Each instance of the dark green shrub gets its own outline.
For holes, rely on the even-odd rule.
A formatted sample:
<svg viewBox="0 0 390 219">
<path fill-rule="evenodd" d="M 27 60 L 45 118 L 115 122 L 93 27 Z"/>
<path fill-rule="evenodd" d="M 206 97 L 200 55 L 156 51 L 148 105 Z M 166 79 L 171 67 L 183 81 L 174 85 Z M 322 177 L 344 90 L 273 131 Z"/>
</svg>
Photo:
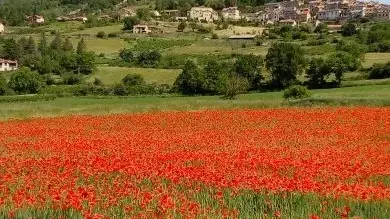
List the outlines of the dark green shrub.
<svg viewBox="0 0 390 219">
<path fill-rule="evenodd" d="M 5 94 L 7 90 L 7 83 L 5 78 L 1 75 L 0 76 L 0 96 Z"/>
<path fill-rule="evenodd" d="M 219 36 L 215 33 L 213 33 L 211 39 L 219 39 Z"/>
<path fill-rule="evenodd" d="M 8 86 L 16 92 L 16 93 L 21 94 L 34 94 L 39 92 L 39 91 L 44 85 L 43 81 L 41 77 L 38 73 L 34 72 L 27 68 L 21 68 L 21 69 L 11 75 L 10 82 L 9 80 Z"/>
<path fill-rule="evenodd" d="M 130 74 L 126 75 L 122 80 L 122 83 L 127 86 L 131 86 L 144 85 L 145 83 L 145 81 L 143 77 L 141 76 L 143 75 L 137 74 Z"/>
<path fill-rule="evenodd" d="M 105 38 L 106 36 L 105 32 L 103 31 L 99 31 L 96 36 L 98 38 Z"/>
<path fill-rule="evenodd" d="M 299 85 L 294 85 L 289 87 L 284 91 L 283 96 L 284 99 L 301 99 L 309 97 L 311 95 L 307 88 L 303 86 Z"/>
<path fill-rule="evenodd" d="M 61 76 L 62 82 L 63 84 L 68 85 L 74 85 L 79 84 L 81 83 L 81 79 L 82 79 L 80 75 L 79 74 L 69 73 L 65 73 Z"/>
<path fill-rule="evenodd" d="M 103 83 L 99 78 L 95 78 L 94 82 L 92 83 L 95 85 L 103 85 Z"/>
<path fill-rule="evenodd" d="M 123 84 L 115 84 L 113 87 L 113 91 L 114 95 L 121 96 L 126 96 L 128 94 L 126 86 Z"/>
<path fill-rule="evenodd" d="M 112 32 L 108 34 L 109 39 L 110 38 L 114 38 L 118 36 L 118 33 Z"/>
<path fill-rule="evenodd" d="M 385 64 L 374 64 L 374 65 L 372 69 L 369 73 L 368 79 L 379 79 L 390 78 L 390 62 L 389 62 Z"/>
</svg>

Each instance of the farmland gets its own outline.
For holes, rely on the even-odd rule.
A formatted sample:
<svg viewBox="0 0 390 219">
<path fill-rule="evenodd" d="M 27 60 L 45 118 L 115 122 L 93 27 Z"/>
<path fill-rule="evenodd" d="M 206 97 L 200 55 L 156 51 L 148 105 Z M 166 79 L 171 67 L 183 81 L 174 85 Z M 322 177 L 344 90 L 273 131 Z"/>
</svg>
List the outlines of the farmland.
<svg viewBox="0 0 390 219">
<path fill-rule="evenodd" d="M 148 113 L 101 116 L 77 116 L 0 122 L 1 167 L 1 210 L 3 217 L 14 216 L 20 218 L 49 216 L 71 218 L 105 217 L 158 218 L 176 217 L 192 218 L 205 216 L 216 218 L 226 217 L 253 218 L 346 218 L 351 217 L 374 218 L 389 218 L 389 148 L 390 112 L 388 108 L 374 108 L 366 107 L 346 108 L 240 110 Z"/>
</svg>

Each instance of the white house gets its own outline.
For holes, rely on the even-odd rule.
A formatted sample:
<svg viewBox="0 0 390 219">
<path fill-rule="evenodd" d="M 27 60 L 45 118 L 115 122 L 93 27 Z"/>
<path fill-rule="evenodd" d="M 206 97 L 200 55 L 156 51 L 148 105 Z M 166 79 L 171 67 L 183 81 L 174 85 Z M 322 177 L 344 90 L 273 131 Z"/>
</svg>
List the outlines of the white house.
<svg viewBox="0 0 390 219">
<path fill-rule="evenodd" d="M 0 59 L 0 71 L 13 71 L 18 69 L 18 63 L 17 61 L 2 59 Z"/>
<path fill-rule="evenodd" d="M 188 13 L 188 17 L 192 20 L 209 22 L 213 22 L 219 20 L 219 18 L 218 13 L 211 8 L 203 7 L 192 7 L 190 11 Z"/>
<path fill-rule="evenodd" d="M 147 25 L 134 25 L 133 29 L 133 33 L 151 33 L 151 31 Z"/>
<path fill-rule="evenodd" d="M 240 12 L 237 7 L 231 7 L 227 8 L 224 8 L 222 11 L 222 15 L 224 19 L 233 20 L 237 20 L 241 19 Z"/>
<path fill-rule="evenodd" d="M 0 35 L 5 33 L 5 25 L 4 24 L 0 22 Z"/>
</svg>

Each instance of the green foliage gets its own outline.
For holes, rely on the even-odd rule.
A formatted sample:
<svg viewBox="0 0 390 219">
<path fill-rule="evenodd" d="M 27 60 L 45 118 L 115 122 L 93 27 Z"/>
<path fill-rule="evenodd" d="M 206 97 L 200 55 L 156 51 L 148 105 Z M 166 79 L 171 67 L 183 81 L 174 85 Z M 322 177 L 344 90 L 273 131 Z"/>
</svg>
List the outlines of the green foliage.
<svg viewBox="0 0 390 219">
<path fill-rule="evenodd" d="M 293 85 L 289 87 L 284 91 L 283 96 L 284 99 L 301 99 L 310 97 L 311 94 L 310 93 L 306 87 L 299 85 Z"/>
<path fill-rule="evenodd" d="M 357 28 L 356 24 L 349 22 L 345 24 L 344 24 L 341 29 L 341 32 L 343 36 L 351 36 L 357 34 L 358 31 Z"/>
<path fill-rule="evenodd" d="M 0 98 L 0 103 L 9 103 L 26 102 L 30 102 L 47 101 L 51 101 L 56 99 L 56 95 L 45 94 L 43 95 L 20 95 L 2 96 Z"/>
<path fill-rule="evenodd" d="M 266 62 L 266 66 L 270 73 L 275 86 L 280 88 L 284 88 L 296 83 L 297 79 L 297 75 L 301 73 L 306 63 L 305 62 L 304 53 L 302 49 L 299 45 L 287 43 L 274 43 L 268 51 L 265 61 Z"/>
<path fill-rule="evenodd" d="M 33 94 L 38 93 L 41 88 L 43 87 L 43 83 L 42 79 L 38 73 L 34 72 L 27 68 L 21 68 L 21 69 L 17 71 L 11 75 L 10 80 L 8 84 L 9 87 L 19 94 Z"/>
<path fill-rule="evenodd" d="M 140 19 L 139 21 L 138 17 L 126 17 L 123 22 L 124 22 L 123 30 L 133 30 L 133 28 L 134 26 L 139 24 L 140 23 Z"/>
<path fill-rule="evenodd" d="M 219 36 L 215 33 L 213 33 L 211 39 L 219 39 Z"/>
<path fill-rule="evenodd" d="M 206 65 L 202 71 L 202 77 L 204 80 L 202 83 L 202 89 L 205 94 L 218 94 L 222 93 L 226 83 L 228 75 L 227 74 L 229 70 L 224 63 L 221 63 L 214 60 L 210 60 Z"/>
<path fill-rule="evenodd" d="M 225 89 L 223 91 L 223 99 L 230 99 L 228 100 L 236 99 L 237 95 L 244 93 L 246 93 L 250 87 L 250 84 L 248 80 L 234 73 L 229 76 L 225 85 Z"/>
<path fill-rule="evenodd" d="M 103 85 L 103 83 L 100 79 L 95 77 L 93 84 L 98 86 Z"/>
<path fill-rule="evenodd" d="M 7 82 L 5 78 L 5 76 L 4 78 L 1 74 L 0 77 L 0 96 L 5 94 L 7 90 Z"/>
<path fill-rule="evenodd" d="M 187 26 L 187 24 L 184 20 L 183 22 L 181 22 L 178 26 L 177 30 L 180 32 L 183 32 Z"/>
<path fill-rule="evenodd" d="M 85 52 L 86 52 L 87 48 L 86 44 L 84 40 L 84 38 L 80 38 L 82 39 L 78 42 L 76 53 L 77 51 L 77 54 L 81 54 Z"/>
<path fill-rule="evenodd" d="M 15 39 L 11 38 L 7 39 L 5 39 L 3 44 L 2 57 L 6 59 L 15 60 L 19 60 L 20 56 L 21 56 L 20 52 L 20 48 L 18 44 Z"/>
<path fill-rule="evenodd" d="M 374 64 L 373 68 L 370 70 L 368 78 L 371 79 L 379 79 L 390 78 L 390 62 L 385 63 L 387 64 Z"/>
<path fill-rule="evenodd" d="M 99 31 L 96 36 L 98 38 L 105 38 L 106 37 L 106 33 L 103 31 Z"/>
<path fill-rule="evenodd" d="M 127 86 L 131 86 L 142 85 L 146 84 L 146 83 L 143 77 L 139 74 L 130 74 L 126 75 L 122 80 L 122 83 Z"/>
<path fill-rule="evenodd" d="M 54 54 L 60 54 L 62 51 L 62 39 L 59 33 L 57 33 L 55 37 L 52 41 L 50 45 L 50 48 Z"/>
<path fill-rule="evenodd" d="M 359 58 L 364 59 L 364 55 L 366 51 L 364 47 L 360 44 L 357 43 L 353 41 L 349 41 L 347 42 L 343 41 L 339 41 L 336 47 L 337 50 L 340 51 L 347 52 L 351 54 L 355 57 Z"/>
<path fill-rule="evenodd" d="M 72 42 L 71 42 L 69 37 L 67 37 L 64 42 L 62 48 L 63 51 L 66 52 L 70 52 L 70 53 L 74 52 L 74 50 Z"/>
<path fill-rule="evenodd" d="M 326 83 L 326 77 L 328 77 L 330 73 L 330 71 L 329 67 L 324 59 L 320 58 L 313 58 L 310 62 L 309 67 L 306 71 L 306 73 L 305 77 L 307 78 L 309 87 L 312 88 L 323 88 Z"/>
<path fill-rule="evenodd" d="M 340 84 L 342 79 L 345 72 L 350 71 L 356 71 L 361 65 L 361 63 L 359 59 L 355 57 L 351 54 L 346 52 L 335 52 L 337 53 L 331 55 L 328 59 L 327 62 L 329 66 L 330 72 L 334 74 L 336 79 L 337 84 Z"/>
<path fill-rule="evenodd" d="M 81 81 L 81 76 L 77 74 L 69 73 L 64 73 L 61 75 L 62 83 L 62 84 L 69 85 L 71 85 L 80 84 L 82 80 Z"/>
<path fill-rule="evenodd" d="M 140 20 L 146 20 L 144 21 L 150 20 L 150 12 L 148 8 L 146 7 L 140 7 L 142 8 L 137 8 L 136 12 L 137 16 Z"/>
<path fill-rule="evenodd" d="M 237 57 L 237 59 L 234 64 L 233 70 L 235 74 L 241 77 L 246 79 L 248 81 L 250 90 L 251 89 L 255 89 L 259 88 L 261 80 L 265 79 L 264 78 L 262 74 L 263 62 L 263 58 L 260 56 L 258 56 L 251 54 L 247 55 L 241 55 Z"/>
<path fill-rule="evenodd" d="M 161 56 L 160 52 L 156 51 L 152 50 L 154 51 L 148 51 L 142 52 L 138 55 L 137 60 L 137 61 L 140 66 L 147 67 L 156 67 L 159 62 L 161 58 Z"/>
<path fill-rule="evenodd" d="M 126 62 L 130 62 L 134 61 L 134 57 L 135 59 L 133 52 L 129 49 L 122 49 L 120 52 L 119 56 L 122 60 Z"/>
<path fill-rule="evenodd" d="M 314 31 L 316 33 L 327 33 L 329 30 L 327 24 L 323 23 L 319 23 L 316 27 Z"/>
<path fill-rule="evenodd" d="M 203 92 L 202 83 L 203 85 L 203 78 L 201 72 L 199 68 L 195 62 L 191 60 L 187 60 L 187 61 L 184 66 L 182 72 L 177 78 L 174 84 L 178 89 L 181 93 L 185 94 L 190 95 L 198 94 Z"/>
</svg>

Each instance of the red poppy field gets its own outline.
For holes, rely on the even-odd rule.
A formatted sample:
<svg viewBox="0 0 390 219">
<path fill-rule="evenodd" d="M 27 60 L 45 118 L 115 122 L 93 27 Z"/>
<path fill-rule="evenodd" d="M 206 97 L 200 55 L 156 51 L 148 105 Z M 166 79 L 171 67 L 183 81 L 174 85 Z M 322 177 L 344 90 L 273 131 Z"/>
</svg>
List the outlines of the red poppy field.
<svg viewBox="0 0 390 219">
<path fill-rule="evenodd" d="M 31 218 L 311 218 L 390 218 L 390 108 L 357 107 L 353 108 L 301 108 L 254 110 L 235 110 L 149 113 L 105 116 L 75 116 L 22 120 L 0 121 L 0 218 Z"/>
</svg>

